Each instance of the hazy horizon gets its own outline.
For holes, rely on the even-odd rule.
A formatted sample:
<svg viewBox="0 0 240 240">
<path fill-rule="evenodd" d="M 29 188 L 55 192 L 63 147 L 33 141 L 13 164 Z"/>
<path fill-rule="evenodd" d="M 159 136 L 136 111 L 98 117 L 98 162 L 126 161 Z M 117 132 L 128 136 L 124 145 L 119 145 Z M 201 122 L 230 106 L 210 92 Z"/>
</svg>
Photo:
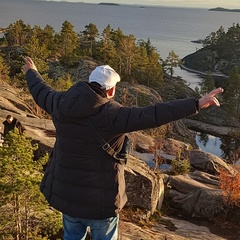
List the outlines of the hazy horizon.
<svg viewBox="0 0 240 240">
<path fill-rule="evenodd" d="M 180 7 L 184 7 L 205 8 L 209 8 L 220 7 L 232 9 L 236 9 L 236 8 L 240 9 L 240 5 L 239 0 L 228 0 L 230 1 L 222 0 L 214 0 L 210 1 L 198 0 L 189 0 L 185 1 L 181 0 L 140 0 L 136 1 L 132 0 L 133 1 L 125 0 L 102 0 L 104 1 L 98 0 L 91 0 L 87 1 L 75 0 L 46 0 L 44 1 L 49 1 L 70 2 L 75 2 L 96 3 L 103 3 L 101 2 L 108 3 L 126 4 L 130 5 L 132 4 L 149 6 L 159 6 Z"/>
</svg>

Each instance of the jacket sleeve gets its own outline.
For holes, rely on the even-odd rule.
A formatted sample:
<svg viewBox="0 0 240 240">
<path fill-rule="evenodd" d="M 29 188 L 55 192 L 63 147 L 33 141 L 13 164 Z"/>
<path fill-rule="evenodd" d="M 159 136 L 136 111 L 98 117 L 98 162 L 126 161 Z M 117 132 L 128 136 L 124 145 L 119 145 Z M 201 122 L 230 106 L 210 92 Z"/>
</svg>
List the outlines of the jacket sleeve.
<svg viewBox="0 0 240 240">
<path fill-rule="evenodd" d="M 113 122 L 113 128 L 118 131 L 123 132 L 129 132 L 151 128 L 157 127 L 173 121 L 181 119 L 194 114 L 198 112 L 198 109 L 196 107 L 196 102 L 195 98 L 185 98 L 187 99 L 176 100 L 167 102 L 157 103 L 156 104 L 144 107 L 119 107 L 117 112 L 114 113 L 114 110 L 109 109 L 109 114 L 114 118 L 112 122 Z"/>
<path fill-rule="evenodd" d="M 7 132 L 8 134 L 8 129 L 6 121 L 3 122 L 4 128 L 3 136 L 6 136 Z"/>
<path fill-rule="evenodd" d="M 26 78 L 28 87 L 31 94 L 36 103 L 44 110 L 51 115 L 53 111 L 53 107 L 54 101 L 53 101 L 57 94 L 57 91 L 54 90 L 49 86 L 45 83 L 41 76 L 37 71 L 30 69 L 29 69 L 26 74 Z"/>
</svg>

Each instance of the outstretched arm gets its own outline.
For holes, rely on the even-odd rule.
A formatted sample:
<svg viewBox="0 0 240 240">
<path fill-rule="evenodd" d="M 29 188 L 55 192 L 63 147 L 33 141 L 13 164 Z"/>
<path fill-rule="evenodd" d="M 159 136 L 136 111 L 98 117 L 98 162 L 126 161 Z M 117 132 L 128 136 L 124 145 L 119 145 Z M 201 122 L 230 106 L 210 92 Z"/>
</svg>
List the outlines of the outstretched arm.
<svg viewBox="0 0 240 240">
<path fill-rule="evenodd" d="M 138 107 L 120 107 L 116 116 L 113 116 L 114 127 L 123 132 L 128 132 L 150 128 L 157 127 L 170 122 L 181 119 L 194 114 L 198 112 L 199 109 L 206 108 L 212 105 L 216 106 L 220 106 L 219 102 L 215 96 L 223 92 L 223 88 L 217 88 L 196 101 L 196 98 L 190 98 L 174 100 L 175 101 L 163 102 L 157 103 L 153 105 L 140 108 Z M 109 107 L 108 112 L 110 116 L 111 110 Z"/>
<path fill-rule="evenodd" d="M 23 60 L 25 60 L 25 64 L 22 69 L 26 72 L 26 78 L 28 87 L 31 94 L 36 103 L 43 109 L 51 115 L 51 114 L 53 110 L 53 106 L 56 101 L 54 101 L 58 93 L 45 83 L 45 82 L 38 71 L 37 68 L 34 63 L 30 57 L 27 57 Z"/>
</svg>

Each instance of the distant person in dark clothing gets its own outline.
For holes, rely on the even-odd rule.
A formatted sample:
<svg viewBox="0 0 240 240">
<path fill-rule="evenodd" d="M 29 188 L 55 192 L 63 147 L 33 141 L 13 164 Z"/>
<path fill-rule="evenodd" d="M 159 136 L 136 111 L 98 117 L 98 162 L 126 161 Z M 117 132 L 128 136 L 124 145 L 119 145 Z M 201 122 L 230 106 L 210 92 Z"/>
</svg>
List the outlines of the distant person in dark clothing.
<svg viewBox="0 0 240 240">
<path fill-rule="evenodd" d="M 18 128 L 19 134 L 24 134 L 22 133 L 26 130 L 25 128 L 17 118 L 15 118 L 11 115 L 7 115 L 6 120 L 3 122 L 4 128 L 3 136 L 5 137 L 9 132 L 10 131 L 12 131 L 16 126 L 17 130 Z"/>
<path fill-rule="evenodd" d="M 89 77 L 89 82 L 78 82 L 66 91 L 58 92 L 48 86 L 39 73 L 33 61 L 27 57 L 23 68 L 26 73 L 28 87 L 36 103 L 50 115 L 56 129 L 56 140 L 40 189 L 51 206 L 63 213 L 64 240 L 76 240 L 85 239 L 89 225 L 93 240 L 118 240 L 118 232 L 119 213 L 127 201 L 127 197 L 125 192 L 124 163 L 118 161 L 112 154 L 108 154 L 106 150 L 110 148 L 117 152 L 122 150 L 126 133 L 160 126 L 169 122 L 184 118 L 198 112 L 200 108 L 205 108 L 211 105 L 219 106 L 220 105 L 215 95 L 224 92 L 221 88 L 215 89 L 199 99 L 190 98 L 167 102 L 159 102 L 153 105 L 142 107 L 124 107 L 113 99 L 117 82 L 121 81 L 120 76 L 108 65 L 99 66 L 93 70 Z M 96 131 L 108 144 L 101 145 L 96 137 Z"/>
<path fill-rule="evenodd" d="M 3 145 L 3 141 L 4 143 L 3 139 L 2 132 L 0 132 L 0 147 L 4 146 Z M 0 129 L 1 131 L 1 127 L 0 125 Z"/>
</svg>

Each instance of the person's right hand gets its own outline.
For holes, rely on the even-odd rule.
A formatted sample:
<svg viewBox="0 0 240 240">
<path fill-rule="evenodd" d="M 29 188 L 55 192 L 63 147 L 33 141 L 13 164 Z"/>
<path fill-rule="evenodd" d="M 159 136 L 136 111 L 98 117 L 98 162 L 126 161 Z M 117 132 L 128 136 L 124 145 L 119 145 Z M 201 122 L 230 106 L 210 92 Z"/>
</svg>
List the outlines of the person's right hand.
<svg viewBox="0 0 240 240">
<path fill-rule="evenodd" d="M 24 67 L 23 65 L 23 69 L 26 73 L 29 69 L 32 69 L 36 71 L 38 71 L 37 68 L 34 63 L 30 57 L 26 57 L 25 59 L 24 57 L 25 63 Z"/>
</svg>

